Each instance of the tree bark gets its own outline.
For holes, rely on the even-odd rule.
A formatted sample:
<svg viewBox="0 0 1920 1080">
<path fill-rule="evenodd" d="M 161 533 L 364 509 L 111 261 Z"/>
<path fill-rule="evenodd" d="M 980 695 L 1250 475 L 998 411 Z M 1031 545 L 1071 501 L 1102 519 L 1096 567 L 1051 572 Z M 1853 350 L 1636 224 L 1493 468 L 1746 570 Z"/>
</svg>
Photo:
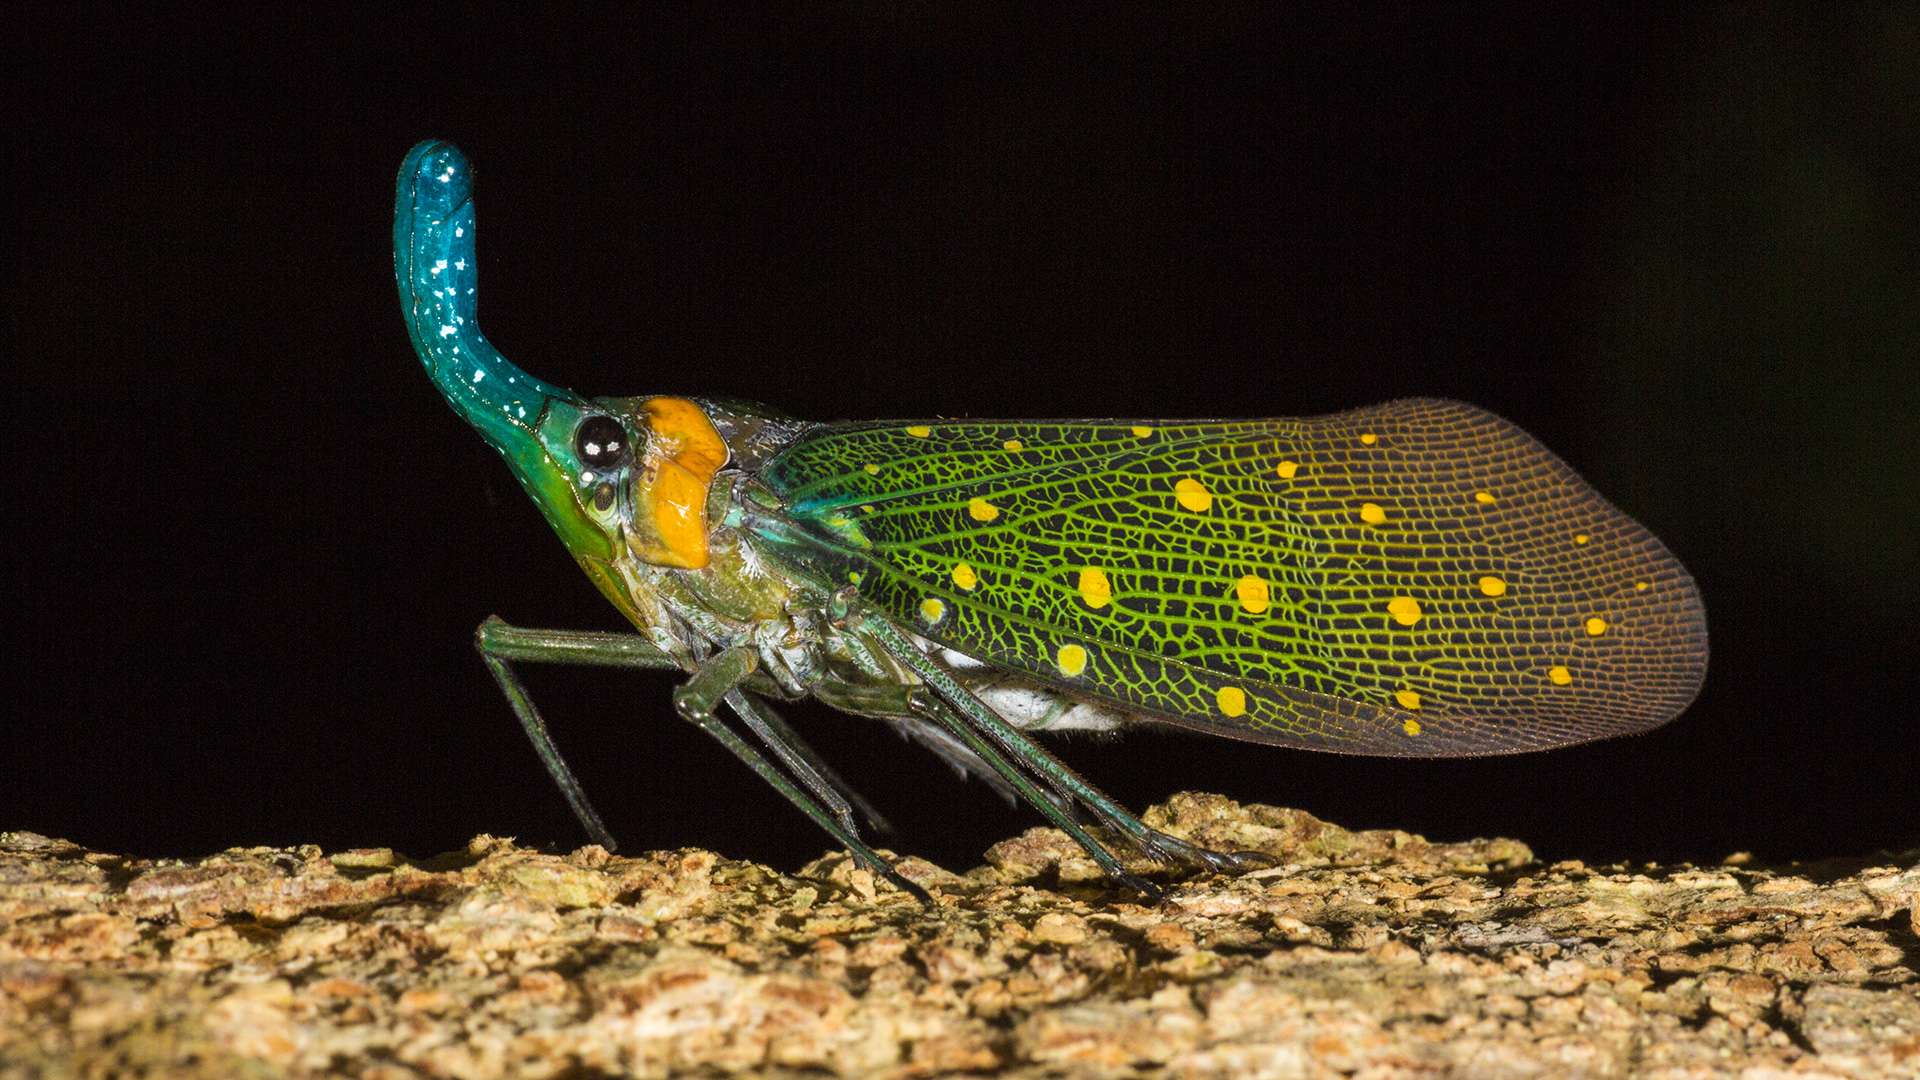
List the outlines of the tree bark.
<svg viewBox="0 0 1920 1080">
<path fill-rule="evenodd" d="M 717 1071 L 915 1075 L 951 1073 L 1339 1076 L 1920 1076 L 1920 853 L 1787 867 L 1540 864 L 1515 840 L 1438 844 L 1400 831 L 1350 832 L 1298 812 L 1189 792 L 1149 811 L 1149 823 L 1211 847 L 1267 852 L 1280 864 L 1236 877 L 1168 877 L 1164 903 L 1112 889 L 1062 833 L 1038 828 L 989 850 L 986 865 L 960 876 L 908 857 L 901 870 L 936 896 L 926 907 L 834 854 L 791 874 L 693 849 L 614 858 L 596 845 L 555 856 L 482 835 L 462 851 L 415 862 L 389 851 L 247 848 L 182 862 L 102 854 L 30 833 L 0 833 L 0 1076 L 170 1075 L 565 1076 Z"/>
</svg>

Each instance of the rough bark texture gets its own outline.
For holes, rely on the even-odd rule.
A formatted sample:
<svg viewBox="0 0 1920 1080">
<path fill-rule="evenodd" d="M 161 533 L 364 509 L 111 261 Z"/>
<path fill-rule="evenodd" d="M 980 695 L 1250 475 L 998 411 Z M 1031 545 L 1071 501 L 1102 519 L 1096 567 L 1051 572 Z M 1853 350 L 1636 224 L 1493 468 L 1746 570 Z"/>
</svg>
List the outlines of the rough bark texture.
<svg viewBox="0 0 1920 1080">
<path fill-rule="evenodd" d="M 792 876 L 694 849 L 616 858 L 593 846 L 560 857 L 483 835 L 461 852 L 415 863 L 386 850 L 236 849 L 196 861 L 146 860 L 93 852 L 29 833 L 0 833 L 0 1076 L 167 1075 L 569 1076 L 687 1071 L 918 1073 L 1578 1076 L 1920 1076 L 1920 869 L 1914 855 L 1787 868 L 1542 865 L 1513 840 L 1434 844 L 1403 832 L 1348 832 L 1298 812 L 1189 793 L 1149 812 L 1150 822 L 1213 847 L 1266 851 L 1283 865 L 1237 877 L 1175 881 L 1160 905 L 1109 889 L 1064 835 L 1040 828 L 991 849 L 986 866 L 959 876 L 909 858 L 902 870 L 937 896 L 927 908 L 833 855 Z"/>
</svg>

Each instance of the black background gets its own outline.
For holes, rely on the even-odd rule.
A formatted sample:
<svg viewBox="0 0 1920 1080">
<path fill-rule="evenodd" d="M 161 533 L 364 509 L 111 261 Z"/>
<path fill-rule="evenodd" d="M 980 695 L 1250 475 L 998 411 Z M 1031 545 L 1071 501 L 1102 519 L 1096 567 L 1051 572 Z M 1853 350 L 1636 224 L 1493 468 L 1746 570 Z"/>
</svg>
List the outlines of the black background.
<svg viewBox="0 0 1920 1080">
<path fill-rule="evenodd" d="M 470 647 L 470 630 L 491 611 L 523 625 L 619 628 L 492 451 L 451 414 L 411 356 L 392 285 L 389 224 L 394 170 L 418 138 L 454 139 L 477 163 L 483 324 L 503 351 L 537 375 L 584 392 L 745 395 L 808 417 L 1306 415 L 1419 393 L 1468 398 L 1528 428 L 1668 542 L 1697 575 L 1708 605 L 1715 654 L 1704 695 L 1676 724 L 1640 738 L 1524 758 L 1412 762 L 1333 757 L 1168 734 L 1062 745 L 1066 757 L 1136 808 L 1182 787 L 1301 807 L 1347 825 L 1523 837 L 1547 858 L 1795 857 L 1919 842 L 1914 663 L 1920 605 L 1914 449 L 1920 343 L 1920 18 L 1910 6 L 1818 20 L 1764 8 L 1650 17 L 1335 9 L 1189 16 L 1084 14 L 1041 23 L 932 7 L 868 5 L 781 16 L 653 11 L 593 27 L 437 6 L 358 23 L 31 15 L 10 35 L 5 265 L 7 702 L 0 756 L 0 823 L 149 855 L 298 842 L 435 852 L 485 830 L 568 847 L 582 839 Z M 702 845 L 794 868 L 829 842 L 668 708 L 668 677 L 548 669 L 527 676 L 587 787 L 630 848 Z M 1032 822 L 874 725 L 807 706 L 794 719 L 902 828 L 884 844 L 964 868 L 986 844 Z"/>
</svg>

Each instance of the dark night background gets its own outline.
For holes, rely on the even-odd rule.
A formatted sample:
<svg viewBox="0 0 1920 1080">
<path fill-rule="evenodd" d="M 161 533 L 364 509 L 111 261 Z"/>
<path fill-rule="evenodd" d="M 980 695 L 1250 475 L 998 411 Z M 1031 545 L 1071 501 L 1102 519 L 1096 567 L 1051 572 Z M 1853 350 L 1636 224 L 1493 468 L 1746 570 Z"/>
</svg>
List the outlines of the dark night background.
<svg viewBox="0 0 1920 1080">
<path fill-rule="evenodd" d="M 1422 393 L 1467 398 L 1517 421 L 1668 542 L 1700 580 L 1714 637 L 1711 673 L 1699 703 L 1657 734 L 1543 755 L 1465 762 L 1341 758 L 1169 734 L 1063 746 L 1065 757 L 1135 808 L 1185 787 L 1303 808 L 1346 825 L 1525 838 L 1544 858 L 1800 857 L 1920 843 L 1915 662 L 1920 583 L 1914 432 L 1920 374 L 1920 11 L 1851 8 L 1831 20 L 1764 7 L 1616 18 L 1484 8 L 1410 17 L 1393 8 L 1085 17 L 1021 23 L 944 6 L 867 5 L 775 17 L 662 9 L 592 28 L 431 7 L 355 23 L 32 14 L 9 35 L 4 270 L 7 700 L 0 736 L 0 825 L 147 855 L 302 842 L 434 853 L 484 830 L 566 848 L 585 842 L 469 644 L 490 611 L 526 626 L 620 628 L 493 453 L 449 411 L 410 353 L 390 273 L 393 172 L 416 139 L 454 139 L 477 163 L 483 324 L 502 350 L 535 374 L 585 392 L 746 395 L 809 417 L 1304 414 Z M 527 678 L 588 789 L 629 849 L 704 845 L 793 869 L 831 842 L 669 708 L 667 676 L 533 668 Z M 902 828 L 880 843 L 963 869 L 991 842 L 1035 822 L 873 724 L 797 705 L 791 716 Z"/>
</svg>

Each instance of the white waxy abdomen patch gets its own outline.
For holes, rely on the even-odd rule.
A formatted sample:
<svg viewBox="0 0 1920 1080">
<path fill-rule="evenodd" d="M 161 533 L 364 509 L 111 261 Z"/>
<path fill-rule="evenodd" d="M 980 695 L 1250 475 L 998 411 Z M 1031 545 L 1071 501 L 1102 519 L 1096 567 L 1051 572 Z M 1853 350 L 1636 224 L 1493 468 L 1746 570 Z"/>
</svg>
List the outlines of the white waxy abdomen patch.
<svg viewBox="0 0 1920 1080">
<path fill-rule="evenodd" d="M 1103 706 L 1087 703 L 991 666 L 987 662 L 952 649 L 940 647 L 920 638 L 920 644 L 988 706 L 1016 727 L 1031 731 L 1111 731 L 1123 726 L 1128 718 L 1125 713 Z"/>
<path fill-rule="evenodd" d="M 1119 728 L 1124 722 L 1123 714 L 1099 706 L 1077 701 L 1067 696 L 1042 688 L 1013 683 L 973 689 L 981 700 L 1014 725 L 1024 730 L 1047 731 L 1109 731 Z"/>
</svg>

